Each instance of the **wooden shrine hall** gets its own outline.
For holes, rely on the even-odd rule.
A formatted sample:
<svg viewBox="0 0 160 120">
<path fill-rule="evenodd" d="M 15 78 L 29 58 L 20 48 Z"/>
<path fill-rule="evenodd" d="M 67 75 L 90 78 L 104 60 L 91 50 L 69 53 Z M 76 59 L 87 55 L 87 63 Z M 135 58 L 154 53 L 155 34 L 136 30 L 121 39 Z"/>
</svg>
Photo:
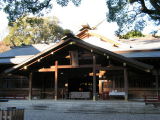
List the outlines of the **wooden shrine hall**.
<svg viewBox="0 0 160 120">
<path fill-rule="evenodd" d="M 37 54 L 23 62 L 17 65 L 8 68 L 1 73 L 1 78 L 6 78 L 19 79 L 21 80 L 13 82 L 7 85 L 10 86 L 17 86 L 21 83 L 19 89 L 13 89 L 9 88 L 7 89 L 3 89 L 3 93 L 1 93 L 0 97 L 14 95 L 18 97 L 24 96 L 25 99 L 64 99 L 91 99 L 95 100 L 100 99 L 123 99 L 128 100 L 128 98 L 142 98 L 144 94 L 157 94 L 158 90 L 158 78 L 153 75 L 154 70 L 153 66 L 146 63 L 141 62 L 134 59 L 128 58 L 121 55 L 88 43 L 74 36 L 68 36 L 63 38 L 60 42 L 41 52 Z M 143 91 L 143 87 L 150 87 L 147 91 Z M 141 90 L 137 90 L 136 86 L 141 86 Z M 152 84 L 156 82 L 156 86 Z M 3 88 L 3 86 L 0 87 Z"/>
</svg>

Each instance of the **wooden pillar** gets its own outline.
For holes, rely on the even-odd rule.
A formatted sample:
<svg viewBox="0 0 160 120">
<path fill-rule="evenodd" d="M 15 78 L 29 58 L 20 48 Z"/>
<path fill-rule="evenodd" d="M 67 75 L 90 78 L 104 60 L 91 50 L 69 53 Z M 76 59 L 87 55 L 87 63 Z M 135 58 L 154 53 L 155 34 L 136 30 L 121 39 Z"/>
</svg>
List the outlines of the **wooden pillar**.
<svg viewBox="0 0 160 120">
<path fill-rule="evenodd" d="M 33 75 L 32 71 L 29 75 L 29 90 L 28 99 L 31 100 L 32 98 L 32 79 Z"/>
<path fill-rule="evenodd" d="M 58 61 L 55 61 L 55 100 L 57 100 L 57 96 L 58 86 Z"/>
<path fill-rule="evenodd" d="M 129 100 L 128 99 L 128 78 L 127 69 L 125 67 L 124 72 L 124 85 L 125 97 L 125 101 Z"/>
<path fill-rule="evenodd" d="M 99 94 L 102 94 L 102 80 L 99 80 Z"/>
<path fill-rule="evenodd" d="M 96 58 L 97 57 L 93 56 L 93 101 L 97 100 L 96 99 Z"/>
<path fill-rule="evenodd" d="M 159 96 L 159 80 L 158 71 L 155 76 L 156 82 L 156 86 L 157 96 Z"/>
<path fill-rule="evenodd" d="M 113 90 L 115 90 L 116 86 L 115 88 L 115 82 L 116 78 L 117 77 L 113 76 L 113 83 L 112 81 L 113 86 Z"/>
</svg>

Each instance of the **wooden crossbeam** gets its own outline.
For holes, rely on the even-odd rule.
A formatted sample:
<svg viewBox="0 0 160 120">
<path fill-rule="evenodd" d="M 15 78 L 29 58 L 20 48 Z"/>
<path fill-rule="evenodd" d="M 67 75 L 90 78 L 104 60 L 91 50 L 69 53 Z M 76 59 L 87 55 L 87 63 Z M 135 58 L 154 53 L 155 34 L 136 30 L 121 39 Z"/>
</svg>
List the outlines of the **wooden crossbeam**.
<svg viewBox="0 0 160 120">
<path fill-rule="evenodd" d="M 39 72 L 54 72 L 56 70 L 53 68 L 42 68 L 37 71 Z"/>
<path fill-rule="evenodd" d="M 70 65 L 58 65 L 58 67 L 57 65 L 58 69 L 63 69 L 76 68 L 91 68 L 94 66 L 92 65 L 80 65 L 76 66 Z M 42 68 L 37 71 L 39 72 L 54 72 L 55 70 L 55 66 L 51 66 L 51 68 Z M 100 65 L 96 65 L 96 67 L 100 67 Z"/>
<path fill-rule="evenodd" d="M 76 66 L 68 65 L 58 65 L 58 69 L 65 69 L 80 68 L 92 68 L 93 67 L 92 63 L 91 65 L 87 64 L 89 65 L 80 65 Z M 97 64 L 96 66 L 96 70 L 123 70 L 124 68 L 119 66 L 105 67 L 101 67 L 101 65 Z M 51 66 L 50 68 L 42 68 L 37 71 L 39 72 L 54 72 L 55 70 L 55 66 Z"/>
<path fill-rule="evenodd" d="M 79 65 L 75 66 L 71 65 L 59 65 L 58 68 L 59 69 L 72 68 L 92 68 L 94 66 L 91 64 L 87 64 L 89 65 Z M 100 67 L 100 65 L 96 65 L 96 67 Z M 55 66 L 51 66 L 51 68 L 55 68 Z"/>
<path fill-rule="evenodd" d="M 101 67 L 102 66 L 98 67 L 97 66 L 96 70 L 124 70 L 124 67 L 118 66 L 111 66 Z"/>
</svg>

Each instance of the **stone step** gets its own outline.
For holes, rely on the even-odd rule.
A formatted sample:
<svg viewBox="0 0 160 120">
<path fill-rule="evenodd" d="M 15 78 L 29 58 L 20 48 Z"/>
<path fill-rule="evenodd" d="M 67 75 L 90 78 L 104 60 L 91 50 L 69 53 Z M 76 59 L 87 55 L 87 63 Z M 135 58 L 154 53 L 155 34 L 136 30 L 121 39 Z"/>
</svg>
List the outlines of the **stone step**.
<svg viewBox="0 0 160 120">
<path fill-rule="evenodd" d="M 137 113 L 160 113 L 160 107 L 156 108 L 152 105 L 146 105 L 142 102 L 133 102 L 115 101 L 94 101 L 96 102 L 90 101 L 78 101 L 74 100 L 70 101 L 62 101 L 44 100 L 33 100 L 29 101 L 21 100 L 14 101 L 15 100 L 5 103 L 1 104 L 1 107 L 19 107 L 27 109 L 38 110 L 53 110 L 59 112 L 78 112 L 82 111 L 86 113 L 101 113 L 118 112 Z"/>
</svg>

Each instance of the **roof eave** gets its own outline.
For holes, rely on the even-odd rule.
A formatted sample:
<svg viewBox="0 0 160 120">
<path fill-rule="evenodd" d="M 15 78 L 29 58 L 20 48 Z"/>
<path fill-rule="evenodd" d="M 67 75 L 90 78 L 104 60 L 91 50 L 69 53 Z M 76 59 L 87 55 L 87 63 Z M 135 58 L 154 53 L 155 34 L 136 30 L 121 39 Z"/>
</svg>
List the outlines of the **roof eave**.
<svg viewBox="0 0 160 120">
<path fill-rule="evenodd" d="M 25 61 L 20 64 L 17 65 L 12 67 L 12 68 L 5 70 L 4 73 L 8 73 L 13 72 L 13 71 L 18 69 L 23 66 L 24 66 L 28 63 L 36 59 L 49 52 L 50 52 L 55 49 L 62 45 L 70 43 L 71 41 L 77 44 L 78 46 L 78 43 L 82 45 L 82 47 L 86 47 L 86 49 L 92 49 L 94 51 L 99 53 L 103 55 L 106 54 L 112 57 L 112 58 L 127 64 L 135 68 L 142 70 L 146 72 L 150 72 L 153 68 L 153 66 L 151 65 L 146 64 L 130 58 L 125 57 L 116 53 L 114 53 L 106 49 L 101 48 L 97 46 L 95 46 L 80 39 L 75 37 L 71 37 L 73 38 L 65 38 L 65 40 L 60 42 L 49 48 L 45 50 L 40 53 L 39 53 Z"/>
</svg>

